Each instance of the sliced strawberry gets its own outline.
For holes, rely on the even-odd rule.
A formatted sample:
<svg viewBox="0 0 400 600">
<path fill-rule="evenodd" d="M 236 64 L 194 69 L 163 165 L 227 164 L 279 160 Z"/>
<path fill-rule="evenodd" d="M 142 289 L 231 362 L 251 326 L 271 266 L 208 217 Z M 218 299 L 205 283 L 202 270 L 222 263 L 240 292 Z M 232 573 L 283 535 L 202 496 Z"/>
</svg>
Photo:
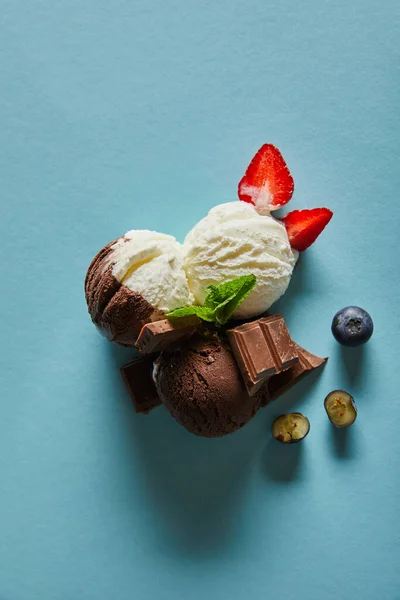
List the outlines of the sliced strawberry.
<svg viewBox="0 0 400 600">
<path fill-rule="evenodd" d="M 277 210 L 291 200 L 294 188 L 294 182 L 289 170 L 279 150 L 273 144 L 264 144 L 253 158 L 238 186 L 238 193 L 240 200 L 250 203 L 255 205 L 257 210 L 260 214 L 266 214 L 272 210 Z"/>
<path fill-rule="evenodd" d="M 282 221 L 285 225 L 290 243 L 293 249 L 303 251 L 313 244 L 331 219 L 333 215 L 332 211 L 326 208 L 316 208 L 309 210 L 294 210 L 283 217 Z"/>
</svg>

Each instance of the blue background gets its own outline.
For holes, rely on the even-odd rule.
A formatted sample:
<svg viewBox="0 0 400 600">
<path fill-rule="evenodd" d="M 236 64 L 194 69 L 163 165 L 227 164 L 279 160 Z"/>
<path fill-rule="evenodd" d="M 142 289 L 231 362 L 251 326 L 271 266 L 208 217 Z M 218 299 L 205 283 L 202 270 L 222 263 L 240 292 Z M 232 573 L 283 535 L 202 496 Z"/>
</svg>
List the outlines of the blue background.
<svg viewBox="0 0 400 600">
<path fill-rule="evenodd" d="M 340 600 L 400 598 L 399 356 L 399 267 L 397 246 L 399 237 L 399 9 L 396 0 L 308 1 L 235 0 L 59 1 L 1 0 L 0 70 L 1 180 L 1 292 L 0 509 L 0 600 L 83 600 L 262 599 Z M 236 199 L 236 186 L 254 152 L 266 141 L 276 143 L 284 155 L 297 182 L 291 209 L 326 205 L 335 211 L 334 219 L 316 245 L 303 255 L 288 292 L 279 304 L 296 341 L 331 360 L 323 372 L 302 383 L 277 403 L 260 412 L 246 428 L 221 440 L 201 440 L 184 431 L 161 407 L 146 417 L 135 415 L 117 370 L 133 353 L 115 348 L 99 337 L 87 316 L 82 283 L 90 259 L 105 243 L 131 228 L 155 228 L 182 237 L 215 204 Z M 336 310 L 353 302 L 369 310 L 375 321 L 375 335 L 365 348 L 345 351 L 332 338 L 329 325 Z M 337 387 L 348 389 L 358 402 L 359 418 L 353 429 L 341 433 L 332 429 L 322 408 L 325 394 Z M 304 444 L 287 448 L 270 439 L 271 418 L 290 409 L 302 410 L 311 420 L 311 432 Z"/>
</svg>

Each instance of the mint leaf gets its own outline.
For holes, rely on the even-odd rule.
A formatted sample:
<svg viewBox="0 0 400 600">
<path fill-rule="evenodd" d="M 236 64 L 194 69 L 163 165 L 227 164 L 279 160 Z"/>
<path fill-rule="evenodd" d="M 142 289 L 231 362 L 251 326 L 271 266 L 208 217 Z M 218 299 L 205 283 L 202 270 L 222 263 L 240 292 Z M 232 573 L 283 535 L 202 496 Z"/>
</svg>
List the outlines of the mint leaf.
<svg viewBox="0 0 400 600">
<path fill-rule="evenodd" d="M 200 319 L 220 325 L 224 325 L 230 318 L 232 314 L 254 288 L 256 284 L 256 277 L 253 275 L 246 275 L 224 283 L 217 286 L 212 285 L 207 288 L 207 295 L 204 302 L 204 306 L 190 306 L 180 308 L 166 315 L 169 318 L 178 318 L 196 314 Z"/>
<path fill-rule="evenodd" d="M 214 302 L 217 298 L 222 300 L 220 303 L 215 309 L 216 322 L 222 325 L 226 323 L 229 320 L 233 313 L 255 287 L 256 283 L 256 277 L 253 275 L 247 275 L 225 283 L 219 286 L 213 286 L 209 293 L 211 294 Z M 225 296 L 225 300 L 222 299 Z"/>
<path fill-rule="evenodd" d="M 188 316 L 193 315 L 197 315 L 201 319 L 210 322 L 214 322 L 214 311 L 206 307 L 196 306 L 186 306 L 188 307 L 183 307 L 175 310 L 167 314 L 167 318 L 179 318 Z"/>
</svg>

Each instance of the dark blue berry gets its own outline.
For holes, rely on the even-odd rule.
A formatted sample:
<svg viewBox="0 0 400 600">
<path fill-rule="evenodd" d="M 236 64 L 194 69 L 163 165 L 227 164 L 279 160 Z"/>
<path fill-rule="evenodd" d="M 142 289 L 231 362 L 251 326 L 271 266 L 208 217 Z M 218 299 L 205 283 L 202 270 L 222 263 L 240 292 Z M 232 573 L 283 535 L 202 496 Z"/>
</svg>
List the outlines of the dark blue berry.
<svg viewBox="0 0 400 600">
<path fill-rule="evenodd" d="M 337 312 L 332 321 L 332 332 L 336 340 L 340 343 L 346 346 L 357 346 L 366 343 L 372 335 L 373 331 L 373 322 L 369 314 L 361 308 L 356 306 L 348 306 Z"/>
</svg>

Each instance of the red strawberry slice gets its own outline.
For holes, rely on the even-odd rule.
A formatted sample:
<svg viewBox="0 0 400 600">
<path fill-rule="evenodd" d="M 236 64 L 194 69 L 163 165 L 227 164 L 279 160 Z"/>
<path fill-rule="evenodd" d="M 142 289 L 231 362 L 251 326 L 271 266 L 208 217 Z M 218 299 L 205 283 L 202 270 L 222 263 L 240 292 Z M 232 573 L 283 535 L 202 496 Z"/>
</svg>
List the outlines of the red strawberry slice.
<svg viewBox="0 0 400 600">
<path fill-rule="evenodd" d="M 240 200 L 250 203 L 256 206 L 257 211 L 261 214 L 266 214 L 270 211 L 279 209 L 291 199 L 294 188 L 294 182 L 289 170 L 279 150 L 273 144 L 264 144 L 256 154 L 252 160 L 238 186 L 238 193 Z"/>
<path fill-rule="evenodd" d="M 333 215 L 332 211 L 326 208 L 316 208 L 309 210 L 294 210 L 283 217 L 282 221 L 286 228 L 291 247 L 299 251 L 303 251 L 313 244 L 331 219 Z"/>
</svg>

